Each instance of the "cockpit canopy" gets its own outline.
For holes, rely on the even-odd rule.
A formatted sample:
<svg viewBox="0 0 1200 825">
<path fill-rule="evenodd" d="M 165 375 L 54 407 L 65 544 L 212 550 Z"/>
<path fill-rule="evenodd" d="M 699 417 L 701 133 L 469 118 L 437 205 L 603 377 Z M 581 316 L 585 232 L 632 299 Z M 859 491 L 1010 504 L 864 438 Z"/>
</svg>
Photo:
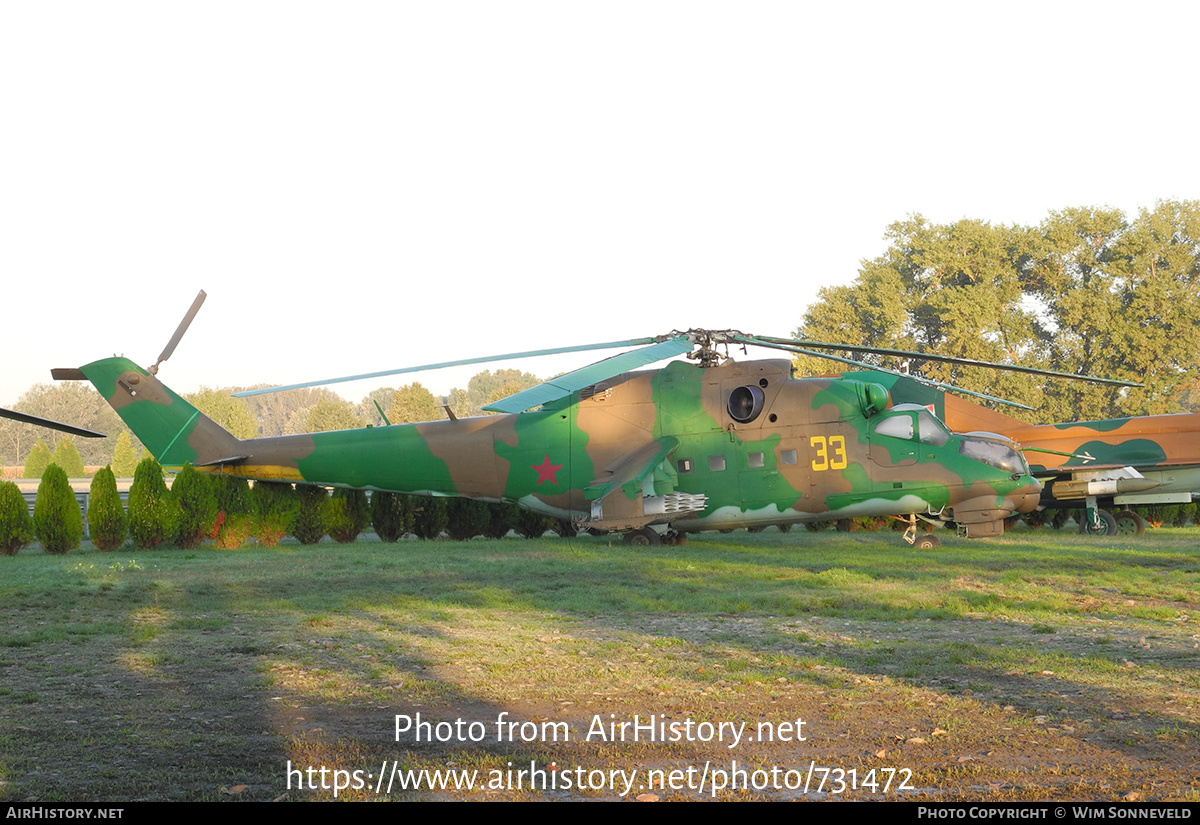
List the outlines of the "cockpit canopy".
<svg viewBox="0 0 1200 825">
<path fill-rule="evenodd" d="M 1023 456 L 1010 439 L 994 433 L 970 432 L 963 435 L 959 450 L 960 454 L 982 462 L 997 469 L 1016 475 L 1029 474 L 1030 470 Z"/>
<path fill-rule="evenodd" d="M 915 404 L 897 404 L 883 413 L 874 430 L 877 434 L 938 446 L 944 445 L 949 439 L 951 434 L 944 424 L 925 407 Z"/>
</svg>

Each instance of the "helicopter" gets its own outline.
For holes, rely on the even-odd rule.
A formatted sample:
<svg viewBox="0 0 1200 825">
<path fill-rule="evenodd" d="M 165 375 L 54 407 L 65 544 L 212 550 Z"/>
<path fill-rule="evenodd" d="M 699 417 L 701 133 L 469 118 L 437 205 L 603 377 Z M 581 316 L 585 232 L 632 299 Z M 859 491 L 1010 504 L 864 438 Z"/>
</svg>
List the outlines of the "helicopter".
<svg viewBox="0 0 1200 825">
<path fill-rule="evenodd" d="M 158 367 L 171 355 L 205 297 L 202 290 L 157 363 L 145 370 L 124 357 L 105 358 L 74 369 L 53 370 L 55 379 L 89 380 L 167 471 L 177 471 L 190 462 L 197 470 L 255 480 L 509 502 L 598 533 L 621 534 L 625 544 L 645 546 L 681 542 L 687 533 L 860 517 L 895 517 L 907 522 L 905 541 L 920 548 L 937 546 L 937 538 L 918 529 L 918 522 L 952 526 L 968 538 L 1002 534 L 1005 517 L 1037 508 L 1041 487 L 1013 440 L 990 432 L 954 433 L 922 405 L 894 404 L 880 383 L 835 377 L 794 378 L 790 359 L 734 360 L 728 348 L 751 345 L 798 352 L 822 343 L 695 329 L 633 340 L 486 357 L 373 373 L 369 377 L 509 358 L 602 348 L 629 350 L 485 406 L 497 415 L 240 440 L 195 409 L 157 378 Z M 636 369 L 679 355 L 687 358 L 653 370 Z M 367 377 L 359 374 L 277 390 Z M 992 365 L 999 369 L 1047 372 L 1009 365 Z"/>
<path fill-rule="evenodd" d="M 1136 416 L 1116 419 L 1039 424 L 1031 424 L 901 376 L 869 371 L 841 373 L 846 378 L 879 382 L 888 388 L 893 400 L 925 405 L 952 429 L 986 429 L 999 432 L 1019 443 L 1036 477 L 1044 484 L 1040 509 L 1056 511 L 1051 523 L 1059 527 L 1069 516 L 1069 510 L 1083 510 L 1076 516 L 1081 532 L 1091 535 L 1145 534 L 1146 524 L 1132 506 L 1189 503 L 1200 490 L 1200 412 Z"/>
</svg>

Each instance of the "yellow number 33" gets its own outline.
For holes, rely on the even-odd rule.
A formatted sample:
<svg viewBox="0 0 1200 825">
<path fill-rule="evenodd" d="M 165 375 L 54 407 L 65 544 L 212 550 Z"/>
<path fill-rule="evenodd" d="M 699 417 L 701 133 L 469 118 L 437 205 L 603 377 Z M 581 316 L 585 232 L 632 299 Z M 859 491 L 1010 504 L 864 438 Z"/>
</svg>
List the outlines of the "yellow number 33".
<svg viewBox="0 0 1200 825">
<path fill-rule="evenodd" d="M 811 442 L 816 451 L 816 457 L 811 464 L 813 471 L 822 471 L 830 469 L 838 470 L 843 469 L 847 466 L 847 457 L 845 449 L 845 440 L 843 436 L 835 435 L 830 437 L 818 436 L 813 437 Z M 832 457 L 829 455 L 832 450 Z"/>
</svg>

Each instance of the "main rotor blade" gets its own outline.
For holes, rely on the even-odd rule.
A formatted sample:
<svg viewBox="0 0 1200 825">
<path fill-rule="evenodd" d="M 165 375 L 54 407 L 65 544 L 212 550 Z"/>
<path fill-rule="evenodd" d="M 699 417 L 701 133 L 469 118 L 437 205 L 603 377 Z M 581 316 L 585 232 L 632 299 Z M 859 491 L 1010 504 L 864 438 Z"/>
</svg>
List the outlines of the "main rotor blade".
<svg viewBox="0 0 1200 825">
<path fill-rule="evenodd" d="M 7 418 L 56 430 L 70 434 L 91 438 L 106 437 L 103 433 L 24 413 L 8 409 L 0 408 L 0 417 Z"/>
<path fill-rule="evenodd" d="M 948 363 L 1078 380 L 1127 387 L 1140 387 L 1145 385 L 1139 383 L 1106 378 L 976 360 L 921 352 L 797 339 L 785 339 L 762 336 L 735 336 L 740 342 L 796 352 L 802 354 L 839 360 L 832 356 L 797 349 L 801 347 L 853 351 L 922 359 Z"/>
<path fill-rule="evenodd" d="M 516 359 L 630 346 L 640 346 L 659 342 L 662 338 L 643 338 L 622 341 L 503 354 L 450 361 L 341 377 L 331 378 L 301 383 L 238 392 L 233 394 L 234 397 L 243 397 L 289 390 L 315 387 L 330 384 L 452 367 Z"/>
<path fill-rule="evenodd" d="M 159 365 L 170 357 L 198 312 L 206 297 L 204 290 L 200 290 L 192 305 L 177 328 L 174 334 L 154 365 L 147 370 L 152 374 L 157 374 Z"/>
</svg>

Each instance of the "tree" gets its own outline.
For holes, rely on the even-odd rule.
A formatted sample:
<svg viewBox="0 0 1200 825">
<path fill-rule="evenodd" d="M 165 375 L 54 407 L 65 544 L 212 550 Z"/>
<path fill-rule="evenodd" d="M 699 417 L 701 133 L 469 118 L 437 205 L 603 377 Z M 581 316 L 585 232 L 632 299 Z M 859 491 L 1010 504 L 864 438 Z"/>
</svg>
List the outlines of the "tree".
<svg viewBox="0 0 1200 825">
<path fill-rule="evenodd" d="M 339 488 L 334 490 L 330 502 L 328 532 L 330 536 L 340 543 L 353 543 L 370 521 L 370 505 L 365 491 Z"/>
<path fill-rule="evenodd" d="M 822 288 L 818 302 L 809 307 L 797 336 L 813 340 L 922 351 L 995 362 L 1040 366 L 1045 339 L 1034 312 L 1025 306 L 1019 275 L 1027 240 L 1026 230 L 967 219 L 947 226 L 932 225 L 919 215 L 889 227 L 890 249 L 879 259 L 864 264 L 854 285 Z M 1031 405 L 1039 400 L 1037 383 L 1015 374 L 913 359 L 911 366 L 914 374 Z M 796 364 L 802 374 L 822 374 L 845 369 L 823 360 L 801 357 Z M 894 369 L 902 365 L 892 356 L 867 355 L 862 360 Z"/>
<path fill-rule="evenodd" d="M 185 464 L 175 478 L 170 491 L 178 504 L 179 518 L 175 541 L 180 548 L 189 549 L 196 547 L 203 541 L 212 537 L 218 516 L 218 506 L 214 486 L 210 477 L 195 470 L 191 464 Z"/>
<path fill-rule="evenodd" d="M 488 502 L 489 520 L 484 531 L 484 535 L 489 538 L 498 539 L 506 536 L 516 523 L 521 509 L 516 504 L 509 502 Z"/>
<path fill-rule="evenodd" d="M 203 387 L 198 392 L 182 396 L 189 402 L 210 419 L 240 439 L 258 438 L 259 432 L 258 424 L 251 415 L 244 399 L 232 398 L 232 389 L 214 389 Z"/>
<path fill-rule="evenodd" d="M 395 388 L 385 387 L 374 390 L 361 400 L 355 411 L 361 426 L 379 426 L 385 424 L 380 414 L 380 410 L 386 412 L 392 401 L 396 392 Z"/>
<path fill-rule="evenodd" d="M 33 518 L 35 534 L 46 552 L 52 554 L 63 554 L 80 546 L 83 533 L 82 512 L 65 473 L 58 465 L 51 463 L 43 474 L 38 489 Z"/>
<path fill-rule="evenodd" d="M 1117 209 L 1071 209 L 1051 214 L 1037 229 L 1025 275 L 1026 290 L 1043 305 L 1050 333 L 1049 348 L 1056 369 L 1129 378 L 1147 385 L 1117 394 L 1104 388 L 1077 382 L 1058 382 L 1048 385 L 1052 421 L 1181 411 L 1196 402 L 1200 370 L 1200 202 L 1160 202 L 1152 213 L 1144 210 L 1131 225 Z"/>
<path fill-rule="evenodd" d="M 263 546 L 272 547 L 278 545 L 281 539 L 291 531 L 299 509 L 299 499 L 291 484 L 256 481 L 251 490 L 256 516 L 255 536 Z"/>
<path fill-rule="evenodd" d="M 328 532 L 328 496 L 324 487 L 306 486 L 298 486 L 299 509 L 292 527 L 292 534 L 301 544 L 309 545 L 318 543 Z"/>
<path fill-rule="evenodd" d="M 37 439 L 24 464 L 23 477 L 28 479 L 41 478 L 46 468 L 52 462 L 52 453 L 42 439 Z"/>
<path fill-rule="evenodd" d="M 555 527 L 555 519 L 524 509 L 518 509 L 514 526 L 517 533 L 523 537 L 529 539 L 542 537 L 548 531 Z"/>
<path fill-rule="evenodd" d="M 28 511 L 28 506 L 24 496 L 16 484 L 10 481 L 0 481 L 0 555 L 14 555 L 23 547 L 33 540 L 33 524 Z"/>
<path fill-rule="evenodd" d="M 133 446 L 132 440 L 128 432 L 122 431 L 117 436 L 111 468 L 116 478 L 132 478 L 138 462 L 137 454 Z"/>
<path fill-rule="evenodd" d="M 154 458 L 148 456 L 138 464 L 129 493 L 129 513 L 130 535 L 137 547 L 144 550 L 154 549 L 177 535 L 179 515 L 177 503 L 165 486 L 162 469 Z"/>
<path fill-rule="evenodd" d="M 453 498 L 447 500 L 447 523 L 446 530 L 451 539 L 458 540 L 467 540 L 485 532 L 490 522 L 490 512 L 486 502 L 465 498 Z"/>
<path fill-rule="evenodd" d="M 355 416 L 353 407 L 347 402 L 340 400 L 335 401 L 328 398 L 321 398 L 309 409 L 305 419 L 305 432 L 324 432 L 356 428 L 361 426 L 359 419 Z"/>
<path fill-rule="evenodd" d="M 376 491 L 371 494 L 372 524 L 380 540 L 387 542 L 395 542 L 411 529 L 411 505 L 412 497 L 397 493 Z"/>
<path fill-rule="evenodd" d="M 116 476 L 109 465 L 97 471 L 91 482 L 87 515 L 91 542 L 98 551 L 109 552 L 121 547 L 125 542 L 128 535 L 128 518 L 120 499 L 116 484 Z"/>
<path fill-rule="evenodd" d="M 387 410 L 387 419 L 393 424 L 431 421 L 445 418 L 440 404 L 430 392 L 418 382 L 397 389 Z"/>
<path fill-rule="evenodd" d="M 86 471 L 81 457 L 74 443 L 65 437 L 60 439 L 54 451 L 52 461 L 64 470 L 68 478 L 82 478 L 86 476 Z"/>
<path fill-rule="evenodd" d="M 305 388 L 279 392 L 267 393 L 239 399 L 244 402 L 253 419 L 257 422 L 259 435 L 267 437 L 305 432 L 306 417 L 310 409 L 321 399 L 327 399 L 335 403 L 345 403 L 343 399 L 332 391 L 324 388 Z M 258 385 L 247 389 L 261 389 L 268 385 Z"/>
<path fill-rule="evenodd" d="M 522 372 L 516 369 L 501 369 L 494 372 L 485 370 L 472 377 L 466 390 L 454 390 L 451 394 L 452 407 L 460 417 L 484 415 L 482 408 L 485 404 L 504 396 L 496 396 L 497 391 L 503 388 L 511 388 L 515 391 L 531 388 L 543 382 L 532 374 Z"/>
<path fill-rule="evenodd" d="M 250 537 L 254 528 L 254 508 L 247 480 L 226 475 L 212 476 L 218 511 L 216 532 L 213 538 L 214 546 L 219 549 L 237 549 Z"/>
<path fill-rule="evenodd" d="M 413 503 L 413 531 L 419 538 L 428 540 L 437 539 L 447 526 L 448 520 L 446 498 L 440 497 L 415 497 Z"/>
<path fill-rule="evenodd" d="M 880 258 L 865 263 L 853 285 L 824 288 L 805 316 L 797 337 L 923 351 L 1018 365 L 1147 381 L 1147 388 L 1116 392 L 1111 387 L 911 359 L 914 374 L 1039 408 L 1026 418 L 1039 421 L 1066 421 L 1179 411 L 1195 404 L 1200 396 L 1200 297 L 1197 292 L 1200 212 L 1197 202 L 1164 202 L 1129 225 L 1119 210 L 1073 209 L 1053 213 L 1037 227 L 1006 227 L 968 220 L 938 227 L 917 216 L 889 227 L 890 248 Z M 817 359 L 796 358 L 801 375 L 845 370 Z M 866 362 L 897 368 L 896 358 L 868 354 Z"/>
</svg>

